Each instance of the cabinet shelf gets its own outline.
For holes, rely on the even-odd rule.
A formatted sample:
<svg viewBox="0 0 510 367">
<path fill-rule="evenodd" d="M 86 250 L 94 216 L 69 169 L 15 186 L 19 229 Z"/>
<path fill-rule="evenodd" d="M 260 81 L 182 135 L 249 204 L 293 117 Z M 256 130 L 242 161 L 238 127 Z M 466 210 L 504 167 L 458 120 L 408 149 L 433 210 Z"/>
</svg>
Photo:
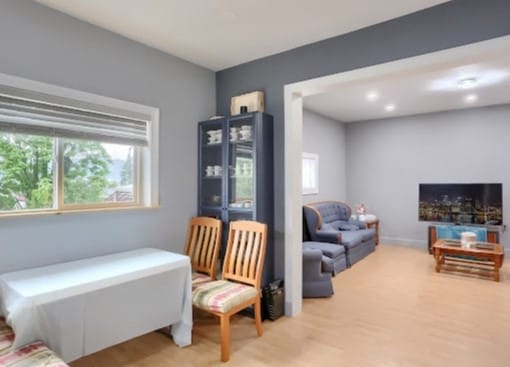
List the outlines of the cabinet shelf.
<svg viewBox="0 0 510 367">
<path fill-rule="evenodd" d="M 253 144 L 253 139 L 247 140 L 237 139 L 239 140 L 229 140 L 229 143 L 232 144 L 238 144 L 251 145 L 252 142 Z"/>
</svg>

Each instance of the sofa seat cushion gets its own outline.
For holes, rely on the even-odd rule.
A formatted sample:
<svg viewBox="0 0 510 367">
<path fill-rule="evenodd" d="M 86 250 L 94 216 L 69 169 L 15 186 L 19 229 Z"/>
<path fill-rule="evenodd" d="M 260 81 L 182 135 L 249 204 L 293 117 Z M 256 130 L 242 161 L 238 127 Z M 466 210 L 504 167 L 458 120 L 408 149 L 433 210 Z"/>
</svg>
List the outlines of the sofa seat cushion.
<svg viewBox="0 0 510 367">
<path fill-rule="evenodd" d="M 330 243 L 322 242 L 316 242 L 310 241 L 312 242 L 303 242 L 303 247 L 309 249 L 320 249 L 323 255 L 333 259 L 340 256 L 345 253 L 345 249 L 342 245 Z"/>
<path fill-rule="evenodd" d="M 41 342 L 39 341 L 21 347 L 2 356 L 0 356 L 0 366 L 20 367 L 24 367 L 28 366 L 33 367 L 68 367 L 68 365 L 66 364 Z"/>
<path fill-rule="evenodd" d="M 0 356 L 9 352 L 13 343 L 14 337 L 15 336 L 13 331 L 11 327 L 8 326 L 6 322 L 4 317 L 0 317 Z"/>
<path fill-rule="evenodd" d="M 363 242 L 363 237 L 362 232 L 365 230 L 361 230 L 357 231 L 343 231 L 341 234 L 342 241 L 342 245 L 347 246 L 345 247 L 349 248 L 355 247 L 359 245 Z"/>
<path fill-rule="evenodd" d="M 206 310 L 217 312 L 225 313 L 253 298 L 257 297 L 258 293 L 257 289 L 251 286 L 224 280 L 216 280 L 198 285 L 193 291 L 193 305 Z"/>
</svg>

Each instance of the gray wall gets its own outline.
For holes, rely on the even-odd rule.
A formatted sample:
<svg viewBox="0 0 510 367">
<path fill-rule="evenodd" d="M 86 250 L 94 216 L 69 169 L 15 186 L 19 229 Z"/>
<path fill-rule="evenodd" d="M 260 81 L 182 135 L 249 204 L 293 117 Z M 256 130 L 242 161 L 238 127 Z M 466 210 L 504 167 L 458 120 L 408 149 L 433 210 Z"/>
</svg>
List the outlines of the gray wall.
<svg viewBox="0 0 510 367">
<path fill-rule="evenodd" d="M 196 213 L 196 122 L 215 113 L 215 77 L 213 72 L 147 47 L 47 8 L 28 0 L 1 0 L 0 5 L 0 72 L 160 108 L 160 209 L 149 210 L 73 214 L 11 218 L 0 218 L 0 273 L 16 269 L 146 246 L 182 251 L 188 218 Z"/>
<path fill-rule="evenodd" d="M 418 183 L 467 183 L 472 182 L 503 183 L 503 200 L 504 220 L 510 219 L 510 172 L 506 167 L 506 162 L 510 161 L 510 151 L 508 147 L 508 138 L 510 134 L 510 105 L 437 113 L 390 119 L 361 122 L 347 125 L 347 194 L 350 202 L 365 202 L 370 212 L 377 214 L 381 221 L 380 228 L 383 243 L 400 243 L 426 247 L 427 223 L 418 221 Z M 502 241 L 510 247 L 510 232 L 503 233 Z"/>
<path fill-rule="evenodd" d="M 346 137 L 344 124 L 308 110 L 303 110 L 303 152 L 311 153 L 315 153 L 319 155 L 319 193 L 311 195 L 303 195 L 303 203 L 327 200 L 333 200 L 346 201 Z"/>
<path fill-rule="evenodd" d="M 261 90 L 265 92 L 265 101 L 266 111 L 274 115 L 275 137 L 275 214 L 276 221 L 275 270 L 277 276 L 283 276 L 283 270 L 284 192 L 285 188 L 284 173 L 284 112 L 283 89 L 284 85 L 294 82 L 400 59 L 489 39 L 510 34 L 510 23 L 507 18 L 510 11 L 510 0 L 455 0 L 413 14 L 350 33 L 227 69 L 217 73 L 216 99 L 217 113 L 223 115 L 229 114 L 230 97 L 254 90 Z"/>
</svg>

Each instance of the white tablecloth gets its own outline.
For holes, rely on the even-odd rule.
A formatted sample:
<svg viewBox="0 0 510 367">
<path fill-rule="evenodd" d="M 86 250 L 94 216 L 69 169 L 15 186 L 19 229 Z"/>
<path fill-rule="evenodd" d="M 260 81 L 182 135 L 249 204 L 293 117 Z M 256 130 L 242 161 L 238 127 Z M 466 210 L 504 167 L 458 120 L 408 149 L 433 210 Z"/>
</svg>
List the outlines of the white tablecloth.
<svg viewBox="0 0 510 367">
<path fill-rule="evenodd" d="M 176 344 L 182 347 L 191 344 L 192 315 L 191 286 L 191 270 L 189 257 L 161 250 L 147 248 L 120 253 L 4 274 L 0 276 L 0 301 L 1 311 L 15 332 L 14 348 L 40 339 L 67 362 L 162 327 L 172 325 L 172 335 Z"/>
</svg>

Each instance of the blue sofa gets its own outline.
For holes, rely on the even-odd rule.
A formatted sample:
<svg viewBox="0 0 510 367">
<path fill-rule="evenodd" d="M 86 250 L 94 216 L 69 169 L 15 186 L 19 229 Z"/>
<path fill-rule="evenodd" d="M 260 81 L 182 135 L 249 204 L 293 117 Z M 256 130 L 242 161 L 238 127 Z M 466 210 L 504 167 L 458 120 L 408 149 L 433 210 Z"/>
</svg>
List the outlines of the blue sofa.
<svg viewBox="0 0 510 367">
<path fill-rule="evenodd" d="M 352 213 L 351 209 L 347 204 L 336 201 L 326 201 L 324 202 L 310 203 L 303 206 L 303 213 L 306 225 L 307 231 L 311 241 L 333 243 L 344 246 L 347 262 L 347 266 L 351 266 L 362 259 L 375 250 L 375 229 L 371 228 L 367 228 L 364 222 L 349 219 Z"/>
</svg>

